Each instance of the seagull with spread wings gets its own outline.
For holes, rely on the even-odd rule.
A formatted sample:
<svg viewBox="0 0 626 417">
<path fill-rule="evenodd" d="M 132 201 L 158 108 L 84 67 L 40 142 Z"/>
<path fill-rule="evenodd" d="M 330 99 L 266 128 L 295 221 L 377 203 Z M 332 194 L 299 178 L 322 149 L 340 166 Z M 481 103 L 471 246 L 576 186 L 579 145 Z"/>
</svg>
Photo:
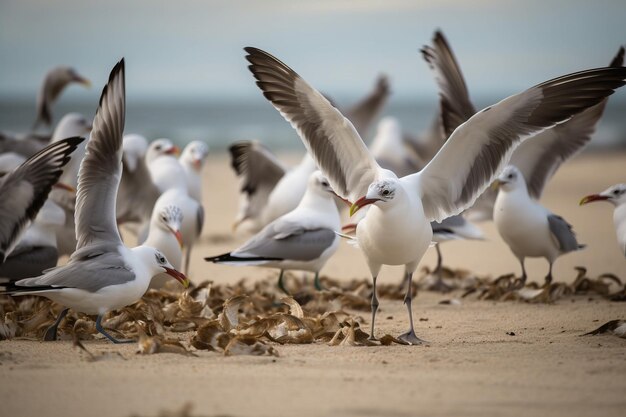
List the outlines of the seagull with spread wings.
<svg viewBox="0 0 626 417">
<path fill-rule="evenodd" d="M 250 69 L 264 95 L 294 128 L 337 194 L 353 202 L 351 214 L 367 205 L 372 205 L 357 227 L 358 244 L 365 254 L 374 284 L 372 299 L 372 328 L 370 337 L 374 338 L 375 315 L 377 310 L 376 281 L 382 265 L 404 265 L 408 280 L 405 301 L 409 315 L 410 329 L 400 337 L 412 345 L 424 342 L 415 335 L 411 309 L 411 295 L 412 275 L 432 240 L 431 220 L 440 221 L 469 207 L 498 174 L 506 163 L 511 151 L 527 137 L 568 119 L 573 115 L 599 103 L 626 82 L 626 68 L 599 68 L 567 75 L 542 83 L 480 111 L 455 130 L 435 157 L 420 172 L 399 178 L 390 171 L 380 168 L 351 123 L 318 92 L 289 67 L 268 53 L 256 48 L 246 47 Z"/>
<path fill-rule="evenodd" d="M 130 249 L 123 245 L 118 231 L 115 212 L 117 191 L 122 173 L 122 139 L 125 117 L 125 94 L 124 61 L 122 60 L 113 69 L 103 91 L 93 124 L 91 138 L 87 145 L 86 154 L 80 166 L 75 216 L 77 247 L 67 264 L 47 271 L 41 276 L 25 279 L 6 285 L 3 293 L 14 295 L 40 295 L 66 306 L 57 319 L 45 334 L 44 340 L 55 340 L 58 326 L 70 308 L 88 314 L 97 315 L 96 329 L 113 343 L 121 342 L 106 332 L 101 325 L 102 316 L 108 311 L 123 307 L 137 301 L 146 291 L 153 276 L 165 272 L 187 287 L 189 283 L 185 276 L 176 270 L 158 250 L 144 245 Z"/>
</svg>

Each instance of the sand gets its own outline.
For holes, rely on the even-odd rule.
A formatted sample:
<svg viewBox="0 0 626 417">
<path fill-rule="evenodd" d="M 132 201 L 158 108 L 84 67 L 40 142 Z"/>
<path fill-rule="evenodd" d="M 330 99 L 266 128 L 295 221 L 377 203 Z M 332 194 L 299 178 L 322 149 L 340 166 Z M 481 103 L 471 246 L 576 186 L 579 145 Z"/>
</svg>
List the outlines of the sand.
<svg viewBox="0 0 626 417">
<path fill-rule="evenodd" d="M 68 341 L 46 343 L 22 340 L 0 341 L 0 416 L 155 416 L 166 410 L 181 410 L 186 404 L 193 407 L 191 416 L 269 416 L 501 416 L 516 415 L 537 416 L 622 416 L 626 405 L 626 340 L 610 335 L 578 337 L 609 320 L 626 318 L 626 304 L 609 302 L 597 296 L 570 296 L 548 305 L 463 299 L 461 305 L 440 305 L 442 299 L 460 296 L 421 292 L 413 302 L 417 334 L 431 342 L 429 347 L 330 347 L 324 344 L 278 346 L 280 357 L 225 356 L 201 351 L 196 358 L 170 354 L 136 356 L 134 345 L 116 346 L 102 340 L 85 341 L 85 346 L 94 353 L 107 353 L 105 359 L 92 363 Z M 586 250 L 562 257 L 554 268 L 555 280 L 571 282 L 575 276 L 573 266 L 584 265 L 592 277 L 608 271 L 626 279 L 626 262 L 615 241 L 611 206 L 602 203 L 578 207 L 580 197 L 626 180 L 626 153 L 583 155 L 565 165 L 549 185 L 542 202 L 573 224 L 581 241 L 589 245 Z M 258 279 L 276 275 L 272 270 L 207 265 L 201 258 L 234 248 L 245 236 L 232 237 L 230 227 L 237 207 L 235 179 L 223 154 L 212 157 L 206 168 L 206 224 L 201 244 L 196 247 L 190 278 L 197 282 L 207 278 L 223 284 L 243 277 Z M 516 260 L 499 238 L 492 225 L 485 224 L 488 241 L 476 243 L 454 242 L 443 245 L 445 265 L 466 268 L 478 274 L 495 276 L 510 272 L 520 273 Z M 364 278 L 369 276 L 361 252 L 344 244 L 322 273 L 337 279 Z M 406 330 L 407 318 L 402 302 L 382 299 L 378 331 L 397 335 Z M 534 260 L 528 263 L 531 280 L 541 282 L 548 268 L 544 261 Z M 401 269 L 384 267 L 380 282 L 398 282 Z M 425 257 L 421 265 L 434 265 L 433 249 Z"/>
</svg>

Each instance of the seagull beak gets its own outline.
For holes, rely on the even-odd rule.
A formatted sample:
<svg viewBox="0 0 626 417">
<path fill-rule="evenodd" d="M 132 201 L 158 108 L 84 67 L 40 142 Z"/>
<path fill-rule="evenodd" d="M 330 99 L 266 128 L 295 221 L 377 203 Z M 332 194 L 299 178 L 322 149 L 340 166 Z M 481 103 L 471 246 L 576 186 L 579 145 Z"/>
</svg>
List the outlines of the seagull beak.
<svg viewBox="0 0 626 417">
<path fill-rule="evenodd" d="M 67 191 L 71 193 L 76 193 L 76 189 L 73 187 L 67 184 L 59 182 L 53 184 L 53 187 Z"/>
<path fill-rule="evenodd" d="M 202 166 L 202 160 L 200 159 L 194 159 L 193 164 L 195 168 L 199 171 L 201 170 Z"/>
<path fill-rule="evenodd" d="M 173 146 L 166 151 L 165 150 L 165 154 L 174 155 L 178 156 L 180 154 L 180 150 L 177 146 Z"/>
<path fill-rule="evenodd" d="M 190 284 L 189 280 L 188 279 L 185 275 L 178 271 L 172 268 L 164 267 L 162 267 L 165 271 L 167 274 L 171 276 L 182 284 L 184 288 L 188 288 Z"/>
<path fill-rule="evenodd" d="M 492 182 L 491 187 L 494 191 L 498 191 L 501 186 L 507 182 L 502 181 L 498 179 L 497 179 Z"/>
<path fill-rule="evenodd" d="M 347 233 L 351 233 L 355 231 L 356 231 L 357 224 L 354 223 L 350 223 L 345 225 L 342 227 L 342 232 Z"/>
<path fill-rule="evenodd" d="M 76 76 L 73 81 L 77 83 L 81 84 L 87 88 L 91 88 L 91 81 L 88 79 L 80 76 Z"/>
<path fill-rule="evenodd" d="M 170 227 L 168 227 L 171 232 L 173 233 L 176 238 L 178 242 L 180 247 L 182 248 L 183 244 L 182 234 L 181 234 L 180 230 L 176 230 Z"/>
<path fill-rule="evenodd" d="M 594 201 L 604 201 L 609 199 L 610 198 L 599 194 L 592 194 L 594 195 L 589 195 L 582 198 L 579 204 L 581 206 Z"/>
<path fill-rule="evenodd" d="M 352 216 L 359 210 L 363 207 L 367 205 L 372 204 L 378 201 L 380 201 L 380 199 L 374 198 L 368 198 L 364 196 L 351 205 L 349 214 Z"/>
<path fill-rule="evenodd" d="M 352 206 L 352 203 L 348 200 L 340 196 L 335 192 L 331 189 L 327 191 L 329 191 L 330 192 L 342 201 L 348 206 Z"/>
</svg>

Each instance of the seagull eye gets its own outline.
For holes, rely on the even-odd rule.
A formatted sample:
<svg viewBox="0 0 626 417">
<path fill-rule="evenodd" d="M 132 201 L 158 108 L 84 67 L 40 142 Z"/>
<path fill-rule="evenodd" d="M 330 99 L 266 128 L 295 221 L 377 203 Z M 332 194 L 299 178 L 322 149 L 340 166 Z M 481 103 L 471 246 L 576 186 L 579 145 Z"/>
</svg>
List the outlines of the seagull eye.
<svg viewBox="0 0 626 417">
<path fill-rule="evenodd" d="M 389 190 L 385 190 L 387 189 L 383 190 L 382 195 L 384 196 L 388 196 L 389 194 Z"/>
<path fill-rule="evenodd" d="M 513 174 L 509 174 L 507 178 L 509 179 L 513 179 L 514 175 Z"/>
<path fill-rule="evenodd" d="M 330 185 L 326 182 L 322 182 L 322 185 L 326 187 L 327 186 L 328 186 Z"/>
<path fill-rule="evenodd" d="M 161 149 L 161 145 L 157 145 L 156 147 L 155 145 L 155 150 L 160 151 Z"/>
<path fill-rule="evenodd" d="M 620 194 L 620 190 L 614 190 L 613 194 L 615 195 L 619 195 Z"/>
<path fill-rule="evenodd" d="M 167 221 L 167 218 L 164 216 L 161 217 L 162 221 Z"/>
</svg>

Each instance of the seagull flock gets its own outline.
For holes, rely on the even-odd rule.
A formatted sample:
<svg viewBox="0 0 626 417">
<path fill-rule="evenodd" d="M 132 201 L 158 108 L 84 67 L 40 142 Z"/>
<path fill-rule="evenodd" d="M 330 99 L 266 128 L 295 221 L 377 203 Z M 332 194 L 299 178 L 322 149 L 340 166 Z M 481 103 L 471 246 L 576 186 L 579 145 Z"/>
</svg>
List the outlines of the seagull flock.
<svg viewBox="0 0 626 417">
<path fill-rule="evenodd" d="M 240 182 L 240 205 L 232 228 L 238 233 L 253 234 L 243 245 L 226 253 L 203 258 L 209 263 L 256 266 L 279 269 L 278 287 L 288 294 L 283 278 L 285 270 L 313 271 L 317 290 L 324 290 L 318 274 L 345 238 L 363 251 L 372 279 L 370 339 L 375 340 L 378 305 L 376 284 L 382 265 L 402 265 L 409 329 L 398 338 L 415 346 L 425 342 L 416 335 L 412 315 L 412 277 L 427 249 L 435 244 L 438 256 L 434 289 L 447 290 L 441 278 L 442 256 L 439 244 L 454 239 L 482 240 L 485 236 L 475 222 L 491 220 L 521 266 L 521 276 L 510 291 L 524 287 L 527 277 L 524 262 L 527 257 L 544 257 L 550 266 L 544 285 L 551 285 L 553 264 L 560 255 L 583 249 L 568 221 L 538 203 L 546 184 L 561 164 L 587 146 L 603 113 L 609 95 L 626 83 L 623 47 L 608 66 L 584 70 L 545 81 L 478 111 L 474 106 L 459 65 L 442 31 L 436 31 L 430 44 L 420 50 L 439 88 L 439 109 L 432 125 L 419 134 L 405 132 L 396 118 L 388 116 L 379 119 L 372 143 L 365 143 L 391 92 L 387 78 L 381 75 L 365 98 L 344 110 L 314 88 L 289 66 L 262 49 L 245 47 L 245 59 L 261 93 L 296 131 L 307 151 L 300 163 L 290 168 L 259 141 L 240 141 L 230 145 L 231 164 Z M 72 68 L 60 66 L 47 73 L 37 99 L 37 112 L 32 130 L 22 134 L 0 132 L 0 294 L 45 296 L 65 307 L 43 338 L 55 341 L 58 327 L 70 309 L 96 317 L 96 329 L 111 342 L 123 344 L 100 325 L 104 314 L 136 302 L 147 291 L 175 280 L 187 288 L 192 249 L 201 235 L 205 219 L 202 195 L 202 171 L 210 149 L 204 141 L 192 141 L 181 151 L 167 137 L 149 141 L 143 135 L 124 133 L 126 110 L 124 58 L 113 67 L 92 121 L 76 113 L 65 115 L 51 131 L 52 108 L 64 89 L 73 83 L 89 85 L 89 81 Z M 626 183 L 583 198 L 580 204 L 606 200 L 615 206 L 614 219 L 620 249 L 626 257 Z M 123 224 L 124 235 L 135 234 L 139 246 L 127 247 L 119 230 Z M 70 257 L 57 267 L 62 255 Z"/>
</svg>

